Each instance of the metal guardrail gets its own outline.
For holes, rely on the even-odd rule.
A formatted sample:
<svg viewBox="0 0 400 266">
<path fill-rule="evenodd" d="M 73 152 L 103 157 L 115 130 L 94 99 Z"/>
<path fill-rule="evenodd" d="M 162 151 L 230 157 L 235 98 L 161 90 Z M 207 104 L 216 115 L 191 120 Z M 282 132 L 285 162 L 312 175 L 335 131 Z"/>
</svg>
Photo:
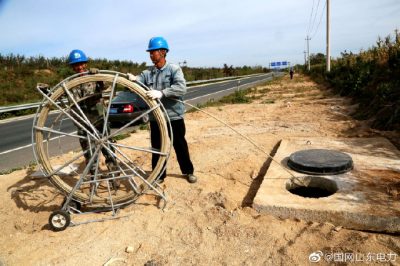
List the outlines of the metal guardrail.
<svg viewBox="0 0 400 266">
<path fill-rule="evenodd" d="M 37 103 L 32 103 L 17 105 L 12 106 L 0 107 L 0 113 L 3 113 L 15 111 L 19 111 L 29 109 L 38 108 L 40 104 L 40 102 L 35 102 Z M 259 75 L 263 75 L 261 74 L 250 74 L 252 75 L 236 76 L 228 77 L 212 79 L 207 80 L 203 80 L 191 81 L 186 83 L 187 85 L 203 83 L 208 83 L 222 81 L 236 79 L 246 77 L 254 76 Z"/>
<path fill-rule="evenodd" d="M 23 110 L 27 109 L 36 108 L 39 106 L 39 103 L 31 103 L 29 104 L 25 104 L 12 106 L 4 107 L 0 107 L 0 113 L 4 113 L 7 112 Z"/>
</svg>

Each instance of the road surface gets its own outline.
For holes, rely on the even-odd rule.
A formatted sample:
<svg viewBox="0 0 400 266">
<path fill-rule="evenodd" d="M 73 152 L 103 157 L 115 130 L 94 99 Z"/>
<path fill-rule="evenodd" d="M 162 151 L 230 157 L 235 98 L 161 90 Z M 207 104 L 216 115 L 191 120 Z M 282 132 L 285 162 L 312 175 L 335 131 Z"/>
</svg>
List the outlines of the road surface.
<svg viewBox="0 0 400 266">
<path fill-rule="evenodd" d="M 0 172 L 4 172 L 13 169 L 19 168 L 28 165 L 33 162 L 35 162 L 32 149 L 32 134 L 33 115 L 30 116 L 22 117 L 0 121 Z M 236 80 L 223 81 L 215 83 L 189 87 L 184 100 L 193 105 L 204 103 L 210 100 L 217 100 L 222 97 L 230 94 L 239 89 L 244 89 L 272 79 L 274 74 L 269 73 L 265 74 L 243 78 Z M 63 132 L 71 132 L 76 131 L 76 128 L 71 121 L 66 121 L 63 125 Z M 71 144 L 70 149 L 78 147 L 77 141 L 72 141 Z M 64 143 L 69 141 L 66 136 L 63 141 Z M 54 118 L 57 114 L 50 115 Z M 275 76 L 281 73 L 275 74 Z"/>
</svg>

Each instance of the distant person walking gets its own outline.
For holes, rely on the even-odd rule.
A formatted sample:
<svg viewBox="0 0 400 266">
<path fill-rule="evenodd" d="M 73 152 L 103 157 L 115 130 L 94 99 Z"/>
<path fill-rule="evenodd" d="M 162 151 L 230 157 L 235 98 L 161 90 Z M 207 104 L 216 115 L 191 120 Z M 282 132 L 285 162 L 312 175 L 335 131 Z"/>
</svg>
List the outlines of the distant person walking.
<svg viewBox="0 0 400 266">
<path fill-rule="evenodd" d="M 290 75 L 290 79 L 293 79 L 294 71 L 293 67 L 292 69 L 291 67 L 289 73 Z"/>
<path fill-rule="evenodd" d="M 168 42 L 162 37 L 152 37 L 149 42 L 147 52 L 149 52 L 150 58 L 154 65 L 137 76 L 128 73 L 129 80 L 137 80 L 149 87 L 151 90 L 147 92 L 147 96 L 152 100 L 159 99 L 162 103 L 166 110 L 171 123 L 173 138 L 173 145 L 182 174 L 184 174 L 189 183 L 196 183 L 197 177 L 193 174 L 194 168 L 189 154 L 188 145 L 185 136 L 186 130 L 184 120 L 185 107 L 183 103 L 175 100 L 182 100 L 186 92 L 186 83 L 183 72 L 179 65 L 173 64 L 166 61 L 166 56 L 169 50 Z M 157 122 L 150 116 L 151 142 L 152 147 L 159 150 L 161 146 L 160 139 L 160 131 Z M 152 153 L 152 167 L 155 168 L 160 155 Z M 166 170 L 160 176 L 161 183 L 166 178 Z"/>
</svg>

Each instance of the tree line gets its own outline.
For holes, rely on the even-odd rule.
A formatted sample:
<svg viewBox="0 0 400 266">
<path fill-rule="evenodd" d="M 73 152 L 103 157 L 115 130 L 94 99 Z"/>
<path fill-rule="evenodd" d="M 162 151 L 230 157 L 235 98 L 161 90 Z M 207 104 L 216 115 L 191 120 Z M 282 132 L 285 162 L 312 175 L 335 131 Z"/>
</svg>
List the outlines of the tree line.
<svg viewBox="0 0 400 266">
<path fill-rule="evenodd" d="M 74 73 L 68 65 L 67 58 L 63 57 L 57 58 L 58 57 L 47 58 L 43 56 L 28 57 L 16 54 L 0 54 L 0 106 L 11 105 L 26 103 L 35 102 L 41 99 L 40 94 L 35 89 L 38 82 L 46 83 L 52 85 L 56 84 Z M 224 64 L 222 68 L 215 67 L 205 68 L 182 66 L 186 81 L 203 80 L 230 76 L 245 75 L 266 72 L 269 70 L 260 66 L 251 66 L 235 67 Z M 94 59 L 90 58 L 90 67 L 106 70 L 111 70 L 126 73 L 139 73 L 147 68 L 146 63 L 140 63 L 124 60 L 108 60 L 104 58 L 100 58 Z"/>
</svg>

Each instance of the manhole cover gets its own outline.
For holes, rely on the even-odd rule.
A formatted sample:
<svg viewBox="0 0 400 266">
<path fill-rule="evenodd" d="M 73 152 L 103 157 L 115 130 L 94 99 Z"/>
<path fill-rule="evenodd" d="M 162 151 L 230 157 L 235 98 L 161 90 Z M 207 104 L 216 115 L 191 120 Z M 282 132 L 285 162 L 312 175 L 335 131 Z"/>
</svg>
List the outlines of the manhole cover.
<svg viewBox="0 0 400 266">
<path fill-rule="evenodd" d="M 344 153 L 336 151 L 323 149 L 311 149 L 307 150 L 298 151 L 290 155 L 287 165 L 292 169 L 299 172 L 309 174 L 341 174 L 347 172 L 353 168 L 353 163 L 352 158 L 348 155 Z"/>
<path fill-rule="evenodd" d="M 300 177 L 293 178 L 287 181 L 286 185 L 286 189 L 291 193 L 300 196 L 310 198 L 316 198 L 327 197 L 335 193 L 338 189 L 335 181 L 323 177 L 315 176 L 306 176 Z"/>
</svg>

